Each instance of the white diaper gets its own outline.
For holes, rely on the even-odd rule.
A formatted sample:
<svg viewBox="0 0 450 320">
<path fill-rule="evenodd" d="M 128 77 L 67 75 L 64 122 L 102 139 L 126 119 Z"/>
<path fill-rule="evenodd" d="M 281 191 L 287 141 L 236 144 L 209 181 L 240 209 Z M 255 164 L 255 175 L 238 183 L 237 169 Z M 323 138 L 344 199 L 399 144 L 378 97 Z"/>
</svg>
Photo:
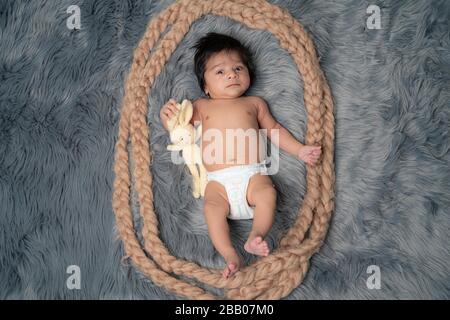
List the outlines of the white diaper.
<svg viewBox="0 0 450 320">
<path fill-rule="evenodd" d="M 207 172 L 207 181 L 216 181 L 223 185 L 226 191 L 230 207 L 230 212 L 228 216 L 229 219 L 237 220 L 244 219 L 253 219 L 253 208 L 249 206 L 246 196 L 250 178 L 257 173 L 262 173 L 267 174 L 267 169 L 264 163 L 255 163 L 255 164 L 235 166 L 210 172 Z"/>
</svg>

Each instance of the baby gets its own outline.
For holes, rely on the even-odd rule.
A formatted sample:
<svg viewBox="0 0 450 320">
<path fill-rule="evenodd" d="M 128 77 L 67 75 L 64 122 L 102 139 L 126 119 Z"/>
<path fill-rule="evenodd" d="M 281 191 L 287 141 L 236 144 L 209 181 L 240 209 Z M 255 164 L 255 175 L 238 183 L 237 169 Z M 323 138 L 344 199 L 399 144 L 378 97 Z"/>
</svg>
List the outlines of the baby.
<svg viewBox="0 0 450 320">
<path fill-rule="evenodd" d="M 273 118 L 266 103 L 262 98 L 254 96 L 245 96 L 246 92 L 254 80 L 254 68 L 249 51 L 237 40 L 228 36 L 210 32 L 196 43 L 195 72 L 200 86 L 208 98 L 199 98 L 193 102 L 194 109 L 191 124 L 202 123 L 202 137 L 201 146 L 203 163 L 207 171 L 207 184 L 204 197 L 204 212 L 209 234 L 214 246 L 226 261 L 226 266 L 223 271 L 223 276 L 227 278 L 233 275 L 243 266 L 243 261 L 231 243 L 227 219 L 253 219 L 252 229 L 243 248 L 249 253 L 260 256 L 267 256 L 269 252 L 268 244 L 264 239 L 273 224 L 276 202 L 276 191 L 259 154 L 259 147 L 245 147 L 242 159 L 236 159 L 236 149 L 229 150 L 230 138 L 228 131 L 233 130 L 244 131 L 265 129 L 267 137 L 281 149 L 314 166 L 321 154 L 321 146 L 304 146 Z M 167 122 L 177 112 L 175 99 L 171 99 L 161 108 L 160 115 L 163 126 L 167 129 Z M 221 134 L 223 144 L 214 145 L 210 138 L 210 132 Z M 215 158 L 211 162 L 211 154 L 205 152 L 215 145 Z M 222 160 L 217 154 L 221 154 L 226 158 Z M 276 133 L 279 139 L 272 139 Z"/>
</svg>

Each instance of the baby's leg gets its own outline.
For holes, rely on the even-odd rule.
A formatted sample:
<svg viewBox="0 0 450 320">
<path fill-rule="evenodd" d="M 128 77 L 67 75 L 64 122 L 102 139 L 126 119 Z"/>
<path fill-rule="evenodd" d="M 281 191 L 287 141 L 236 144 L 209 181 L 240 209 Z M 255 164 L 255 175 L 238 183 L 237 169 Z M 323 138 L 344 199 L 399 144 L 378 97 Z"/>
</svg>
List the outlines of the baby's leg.
<svg viewBox="0 0 450 320">
<path fill-rule="evenodd" d="M 269 255 L 269 250 L 268 245 L 264 238 L 270 230 L 274 220 L 276 201 L 276 191 L 270 178 L 266 175 L 257 174 L 251 177 L 247 191 L 247 200 L 250 205 L 255 205 L 254 211 L 253 224 L 249 237 L 244 247 L 246 251 L 256 255 L 265 256 Z"/>
<path fill-rule="evenodd" d="M 204 200 L 204 211 L 209 234 L 215 248 L 224 258 L 227 264 L 223 272 L 223 276 L 227 278 L 232 275 L 242 267 L 242 261 L 233 246 L 230 237 L 227 216 L 229 212 L 229 204 L 225 189 L 221 184 L 215 181 L 211 181 L 206 185 Z"/>
</svg>

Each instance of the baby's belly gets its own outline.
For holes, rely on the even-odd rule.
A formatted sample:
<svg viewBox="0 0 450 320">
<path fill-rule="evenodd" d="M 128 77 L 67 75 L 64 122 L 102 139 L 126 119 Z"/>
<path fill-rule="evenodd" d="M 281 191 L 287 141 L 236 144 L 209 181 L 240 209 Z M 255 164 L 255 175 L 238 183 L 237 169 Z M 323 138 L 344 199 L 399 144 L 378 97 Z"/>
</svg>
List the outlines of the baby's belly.
<svg viewBox="0 0 450 320">
<path fill-rule="evenodd" d="M 203 128 L 201 148 L 203 164 L 208 172 L 222 169 L 233 166 L 259 163 L 265 159 L 266 152 L 266 141 L 265 136 L 260 132 L 258 127 L 245 128 L 247 129 L 235 128 L 220 129 L 216 128 Z"/>
</svg>

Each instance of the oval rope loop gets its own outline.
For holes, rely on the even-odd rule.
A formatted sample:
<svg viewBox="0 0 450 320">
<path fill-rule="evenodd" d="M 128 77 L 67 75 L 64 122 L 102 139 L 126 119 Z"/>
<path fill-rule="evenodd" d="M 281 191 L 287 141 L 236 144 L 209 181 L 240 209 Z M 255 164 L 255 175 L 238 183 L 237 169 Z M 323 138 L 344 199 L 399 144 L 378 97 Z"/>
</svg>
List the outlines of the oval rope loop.
<svg viewBox="0 0 450 320">
<path fill-rule="evenodd" d="M 334 126 L 333 103 L 330 89 L 317 59 L 314 44 L 299 22 L 285 10 L 264 0 L 249 1 L 239 0 L 183 0 L 174 3 L 152 19 L 134 53 L 132 65 L 125 84 L 125 93 L 121 108 L 118 137 L 115 147 L 115 176 L 112 202 L 119 234 L 123 242 L 127 258 L 157 285 L 179 296 L 192 299 L 279 299 L 286 296 L 301 283 L 307 272 L 311 256 L 319 250 L 325 238 L 334 205 Z M 279 247 L 270 254 L 243 268 L 229 279 L 223 279 L 221 270 L 202 267 L 195 263 L 172 256 L 159 236 L 158 221 L 153 207 L 152 176 L 151 172 L 152 152 L 149 144 L 151 131 L 147 124 L 148 100 L 152 86 L 176 48 L 188 31 L 193 22 L 208 14 L 228 17 L 251 28 L 268 30 L 278 39 L 281 47 L 291 54 L 304 81 L 304 100 L 308 118 L 305 143 L 322 145 L 322 156 L 315 166 L 307 165 L 307 190 L 296 220 L 281 241 Z M 139 212 L 143 220 L 142 234 L 144 241 L 143 248 L 136 234 L 130 202 L 131 174 L 134 178 L 139 204 Z M 224 296 L 217 296 L 197 286 L 196 282 L 224 290 Z M 130 167 L 130 159 L 134 160 L 134 167 Z"/>
</svg>

